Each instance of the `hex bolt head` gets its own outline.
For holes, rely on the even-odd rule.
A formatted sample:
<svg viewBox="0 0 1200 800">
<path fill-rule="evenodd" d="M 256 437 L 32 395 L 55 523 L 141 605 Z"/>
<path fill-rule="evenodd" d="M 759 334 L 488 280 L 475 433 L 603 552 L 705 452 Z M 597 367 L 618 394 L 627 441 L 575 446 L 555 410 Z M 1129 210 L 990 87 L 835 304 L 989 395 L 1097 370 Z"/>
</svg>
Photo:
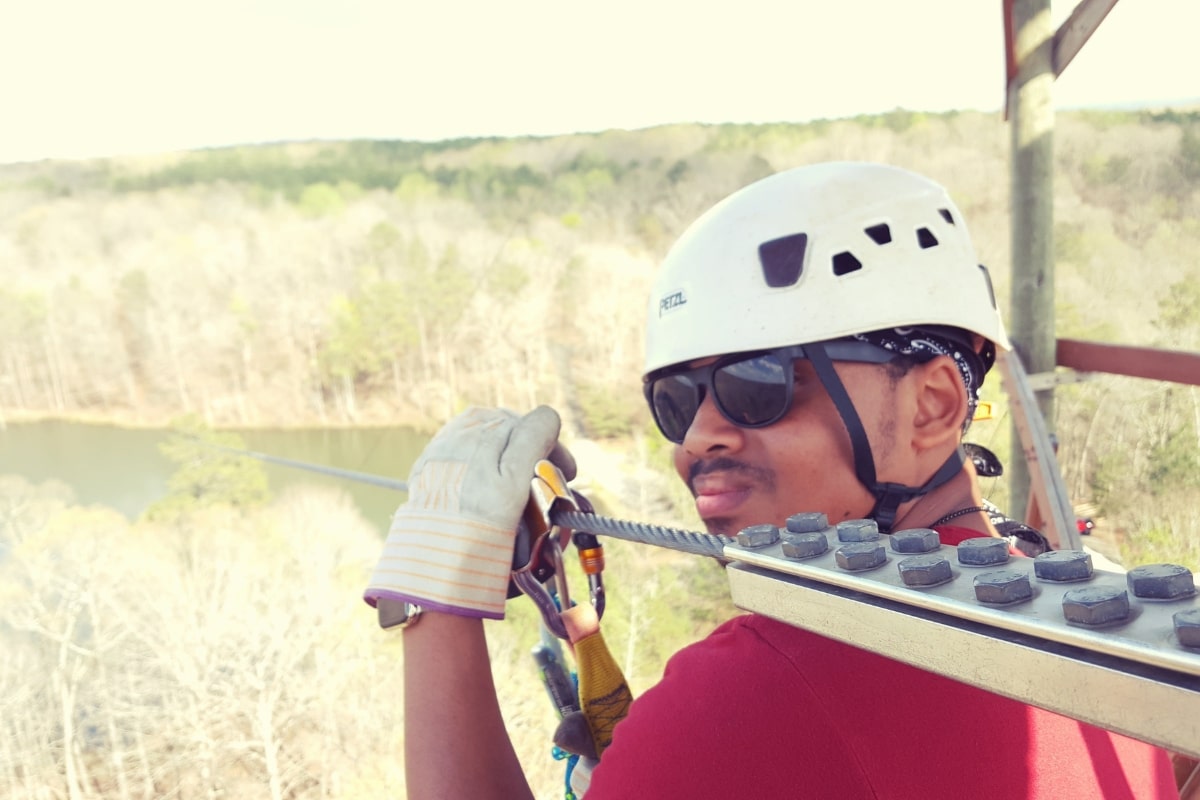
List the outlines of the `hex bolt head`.
<svg viewBox="0 0 1200 800">
<path fill-rule="evenodd" d="M 1006 563 L 1010 556 L 1009 547 L 1006 540 L 998 537 L 979 537 L 963 540 L 957 547 L 957 557 L 960 564 L 972 566 L 992 566 Z"/>
<path fill-rule="evenodd" d="M 999 605 L 1004 605 L 1023 601 L 1032 597 L 1031 584 L 1027 573 L 1011 570 L 1002 570 L 980 574 L 974 580 L 974 587 L 977 600 L 984 603 Z"/>
<path fill-rule="evenodd" d="M 802 559 L 811 558 L 825 553 L 828 549 L 828 540 L 825 533 L 821 531 L 788 535 L 784 537 L 782 548 L 783 555 L 787 558 L 794 559 Z"/>
<path fill-rule="evenodd" d="M 817 531 L 812 531 L 801 533 L 794 532 L 784 528 L 780 528 L 780 536 L 785 541 L 794 541 L 802 537 L 806 537 L 815 533 L 819 533 L 827 538 L 832 537 L 836 538 L 837 534 L 837 530 L 835 526 L 829 526 L 825 528 Z"/>
<path fill-rule="evenodd" d="M 786 531 L 796 534 L 822 531 L 829 527 L 827 515 L 822 512 L 802 512 L 790 516 L 786 521 Z"/>
<path fill-rule="evenodd" d="M 901 576 L 906 586 L 923 587 L 929 587 L 939 585 L 950 581 L 952 577 L 952 572 L 949 560 L 943 556 L 931 554 L 925 554 L 902 559 L 897 566 Z"/>
<path fill-rule="evenodd" d="M 1200 607 L 1178 612 L 1173 615 L 1174 629 L 1181 644 L 1188 647 L 1200 648 Z"/>
<path fill-rule="evenodd" d="M 1130 613 L 1130 604 L 1128 592 L 1124 589 L 1112 586 L 1095 586 L 1075 589 L 1066 592 L 1063 597 L 1062 604 L 1064 615 L 1068 622 L 1091 626 L 1096 626 L 1127 619 Z"/>
<path fill-rule="evenodd" d="M 1193 575 L 1185 566 L 1171 564 L 1154 564 L 1133 568 L 1127 574 L 1127 583 L 1134 596 L 1142 598 L 1172 600 L 1193 595 L 1195 591 Z"/>
<path fill-rule="evenodd" d="M 839 566 L 848 571 L 860 571 L 877 567 L 886 562 L 886 551 L 882 544 L 874 542 L 858 542 L 844 545 L 837 550 L 835 554 L 836 560 Z"/>
<path fill-rule="evenodd" d="M 773 544 L 779 540 L 779 532 L 777 527 L 769 524 L 761 524 L 747 527 L 738 532 L 736 538 L 739 545 L 748 548 L 758 548 Z"/>
<path fill-rule="evenodd" d="M 889 542 L 892 550 L 899 553 L 928 553 L 938 550 L 941 544 L 939 537 L 935 530 L 924 528 L 897 531 L 889 536 Z"/>
<path fill-rule="evenodd" d="M 1091 556 L 1083 550 L 1060 550 L 1043 553 L 1034 558 L 1034 570 L 1037 577 L 1043 580 L 1062 582 L 1084 580 L 1092 577 L 1093 571 Z"/>
<path fill-rule="evenodd" d="M 869 542 L 877 540 L 880 536 L 877 523 L 873 520 L 862 519 L 860 520 L 845 520 L 837 524 L 837 534 L 840 542 Z"/>
</svg>

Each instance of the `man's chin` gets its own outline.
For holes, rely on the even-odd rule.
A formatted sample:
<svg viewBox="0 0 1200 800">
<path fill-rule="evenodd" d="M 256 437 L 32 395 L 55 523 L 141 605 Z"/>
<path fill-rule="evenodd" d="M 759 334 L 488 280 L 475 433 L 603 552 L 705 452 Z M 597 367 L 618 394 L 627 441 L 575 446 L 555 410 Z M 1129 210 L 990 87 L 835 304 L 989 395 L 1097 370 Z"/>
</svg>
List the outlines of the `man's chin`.
<svg viewBox="0 0 1200 800">
<path fill-rule="evenodd" d="M 774 521 L 768 518 L 758 518 L 743 514 L 702 519 L 705 528 L 711 534 L 723 535 L 732 538 L 747 527 L 762 524 L 769 524 L 784 525 L 783 521 Z"/>
<path fill-rule="evenodd" d="M 703 520 L 706 529 L 710 534 L 719 535 L 723 535 L 732 538 L 742 529 L 733 517 L 716 517 Z"/>
</svg>

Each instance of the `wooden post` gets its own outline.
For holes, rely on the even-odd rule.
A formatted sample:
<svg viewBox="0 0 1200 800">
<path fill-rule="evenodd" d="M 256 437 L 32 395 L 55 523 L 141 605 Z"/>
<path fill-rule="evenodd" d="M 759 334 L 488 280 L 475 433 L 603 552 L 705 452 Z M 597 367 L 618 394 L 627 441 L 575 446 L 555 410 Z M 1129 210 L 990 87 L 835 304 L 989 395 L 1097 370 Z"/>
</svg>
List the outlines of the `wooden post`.
<svg viewBox="0 0 1200 800">
<path fill-rule="evenodd" d="M 1012 0 L 1004 6 L 1011 9 L 1012 47 L 1016 71 L 1008 86 L 1011 141 L 1011 228 L 1012 272 L 1009 332 L 1017 353 L 1029 375 L 1053 371 L 1055 363 L 1054 266 L 1053 255 L 1053 144 L 1054 112 L 1052 103 L 1054 31 L 1050 0 Z M 1030 471 L 1023 459 L 1015 426 L 1009 477 L 1010 496 L 1009 513 L 1015 516 L 1026 513 L 1030 491 Z M 1038 404 L 1049 432 L 1054 431 L 1052 390 L 1037 392 Z"/>
</svg>

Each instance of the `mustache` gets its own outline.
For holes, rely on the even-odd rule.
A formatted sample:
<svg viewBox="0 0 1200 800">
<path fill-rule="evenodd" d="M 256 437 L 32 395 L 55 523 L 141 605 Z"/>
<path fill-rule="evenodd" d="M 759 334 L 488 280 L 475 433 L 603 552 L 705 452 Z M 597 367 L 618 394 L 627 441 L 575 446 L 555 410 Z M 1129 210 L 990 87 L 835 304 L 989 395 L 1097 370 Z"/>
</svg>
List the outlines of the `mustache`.
<svg viewBox="0 0 1200 800">
<path fill-rule="evenodd" d="M 773 488 L 775 483 L 773 471 L 759 467 L 755 467 L 727 456 L 721 456 L 710 459 L 694 461 L 689 467 L 687 485 L 693 496 L 697 495 L 694 484 L 697 477 L 716 472 L 722 472 L 738 474 L 768 489 Z"/>
</svg>

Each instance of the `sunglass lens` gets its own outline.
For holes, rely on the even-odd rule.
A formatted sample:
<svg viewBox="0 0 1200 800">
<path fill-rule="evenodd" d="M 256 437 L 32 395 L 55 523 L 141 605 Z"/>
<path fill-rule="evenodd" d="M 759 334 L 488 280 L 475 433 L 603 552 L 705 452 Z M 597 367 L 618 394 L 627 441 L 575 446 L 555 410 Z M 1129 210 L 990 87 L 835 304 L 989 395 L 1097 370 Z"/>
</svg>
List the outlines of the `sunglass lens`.
<svg viewBox="0 0 1200 800">
<path fill-rule="evenodd" d="M 654 382 L 651 392 L 652 409 L 659 427 L 668 440 L 677 443 L 682 442 L 697 412 L 699 405 L 699 387 L 685 375 L 673 375 L 661 378 Z"/>
<path fill-rule="evenodd" d="M 719 367 L 713 377 L 713 390 L 717 401 L 725 415 L 737 424 L 748 426 L 761 426 L 775 421 L 785 413 L 790 402 L 788 373 L 791 368 L 790 361 L 786 362 L 774 355 L 763 355 Z"/>
</svg>

